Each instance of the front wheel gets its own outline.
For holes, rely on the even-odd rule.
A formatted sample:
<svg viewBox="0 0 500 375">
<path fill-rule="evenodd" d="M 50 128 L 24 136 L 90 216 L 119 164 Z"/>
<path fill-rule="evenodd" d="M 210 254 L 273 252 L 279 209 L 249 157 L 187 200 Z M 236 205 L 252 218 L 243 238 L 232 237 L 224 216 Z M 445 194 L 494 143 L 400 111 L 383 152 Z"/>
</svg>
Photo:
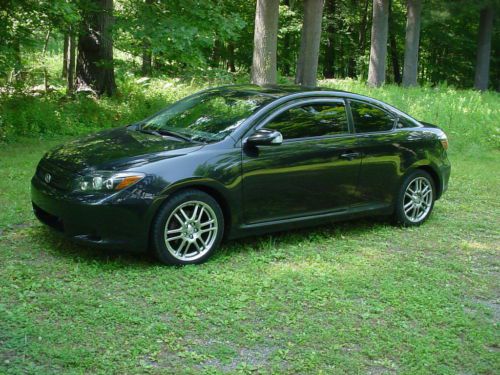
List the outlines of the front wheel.
<svg viewBox="0 0 500 375">
<path fill-rule="evenodd" d="M 218 203 L 210 195 L 198 190 L 186 190 L 173 195 L 160 210 L 153 224 L 152 239 L 153 245 L 157 258 L 162 262 L 166 264 L 184 265 L 201 263 L 208 259 L 221 242 L 224 226 L 224 219 L 222 211 Z"/>
<path fill-rule="evenodd" d="M 435 196 L 435 186 L 432 177 L 426 172 L 422 170 L 417 170 L 408 175 L 404 180 L 399 193 L 395 213 L 395 218 L 397 222 L 405 226 L 417 226 L 424 222 L 430 215 L 434 206 Z"/>
</svg>

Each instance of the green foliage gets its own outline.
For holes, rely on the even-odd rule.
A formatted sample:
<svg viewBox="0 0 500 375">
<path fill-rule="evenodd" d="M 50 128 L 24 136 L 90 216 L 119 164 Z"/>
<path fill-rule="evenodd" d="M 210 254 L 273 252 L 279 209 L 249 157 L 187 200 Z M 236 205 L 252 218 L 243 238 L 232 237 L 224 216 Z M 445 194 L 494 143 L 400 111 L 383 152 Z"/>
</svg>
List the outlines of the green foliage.
<svg viewBox="0 0 500 375">
<path fill-rule="evenodd" d="M 32 139 L 0 147 L 0 267 L 0 374 L 34 373 L 153 374 L 249 374 L 369 373 L 432 374 L 494 374 L 500 366 L 498 354 L 498 224 L 498 178 L 494 172 L 500 160 L 498 151 L 489 150 L 468 155 L 456 150 L 456 145 L 475 142 L 480 127 L 472 127 L 473 133 L 455 136 L 449 151 L 453 169 L 449 190 L 437 203 L 429 221 L 421 227 L 402 229 L 390 225 L 385 221 L 364 220 L 229 242 L 205 265 L 179 268 L 161 266 L 150 257 L 76 246 L 45 228 L 34 219 L 30 206 L 29 182 L 38 160 L 47 149 L 68 138 Z M 459 103 L 459 92 L 423 89 L 429 100 L 443 100 L 445 95 L 458 96 L 447 103 Z M 388 98 L 396 98 L 400 93 L 391 86 L 375 91 Z M 415 108 L 426 120 L 434 117 L 434 111 L 419 104 Z M 357 83 L 336 81 L 335 86 L 362 88 Z M 184 91 L 186 86 L 171 86 Z"/>
<path fill-rule="evenodd" d="M 210 1 L 190 0 L 180 1 L 166 0 L 146 2 L 142 0 L 123 0 L 120 4 L 120 11 L 116 15 L 116 28 L 117 34 L 116 45 L 120 48 L 131 53 L 135 56 L 141 56 L 145 43 L 152 51 L 158 69 L 172 72 L 180 69 L 201 67 L 206 65 L 215 42 L 223 42 L 238 39 L 238 33 L 246 24 L 238 12 L 242 6 L 234 6 L 228 1 Z"/>
</svg>

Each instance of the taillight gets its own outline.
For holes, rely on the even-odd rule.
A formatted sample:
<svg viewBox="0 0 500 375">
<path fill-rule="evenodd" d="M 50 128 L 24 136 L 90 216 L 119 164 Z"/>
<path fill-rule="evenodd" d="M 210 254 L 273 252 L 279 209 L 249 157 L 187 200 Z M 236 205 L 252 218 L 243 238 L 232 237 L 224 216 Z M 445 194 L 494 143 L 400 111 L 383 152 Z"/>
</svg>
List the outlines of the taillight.
<svg viewBox="0 0 500 375">
<path fill-rule="evenodd" d="M 448 150 L 449 144 L 448 139 L 445 133 L 444 132 L 440 134 L 439 139 L 444 149 L 444 150 Z"/>
</svg>

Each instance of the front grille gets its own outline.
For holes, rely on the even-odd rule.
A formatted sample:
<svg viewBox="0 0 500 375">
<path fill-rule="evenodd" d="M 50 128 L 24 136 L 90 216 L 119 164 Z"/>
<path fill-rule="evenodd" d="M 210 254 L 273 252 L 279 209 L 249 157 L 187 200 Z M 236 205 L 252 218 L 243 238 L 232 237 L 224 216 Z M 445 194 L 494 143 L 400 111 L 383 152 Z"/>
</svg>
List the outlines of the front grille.
<svg viewBox="0 0 500 375">
<path fill-rule="evenodd" d="M 64 231 L 64 227 L 63 222 L 60 218 L 47 212 L 36 205 L 36 204 L 32 203 L 34 212 L 36 217 L 43 223 L 59 231 Z"/>
<path fill-rule="evenodd" d="M 37 177 L 44 183 L 57 189 L 63 191 L 67 191 L 71 190 L 74 179 L 75 180 L 76 176 L 72 173 L 52 163 L 42 160 L 39 164 L 37 168 L 36 173 Z M 47 175 L 50 175 L 50 180 L 47 180 Z"/>
</svg>

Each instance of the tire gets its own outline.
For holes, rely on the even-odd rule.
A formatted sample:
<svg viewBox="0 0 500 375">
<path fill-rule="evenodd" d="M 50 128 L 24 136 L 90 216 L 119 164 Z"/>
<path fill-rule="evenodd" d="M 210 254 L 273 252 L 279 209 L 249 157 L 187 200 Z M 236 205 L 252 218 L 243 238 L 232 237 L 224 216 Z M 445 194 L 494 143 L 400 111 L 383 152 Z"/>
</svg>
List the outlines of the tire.
<svg viewBox="0 0 500 375">
<path fill-rule="evenodd" d="M 420 170 L 415 170 L 405 177 L 401 186 L 397 199 L 394 216 L 396 222 L 401 225 L 406 226 L 417 226 L 422 224 L 430 215 L 433 209 L 436 195 L 436 191 L 435 184 L 432 177 L 426 171 Z"/>
<path fill-rule="evenodd" d="M 221 243 L 224 230 L 224 217 L 221 209 L 216 200 L 206 193 L 195 189 L 188 189 L 174 194 L 160 209 L 153 223 L 152 232 L 152 245 L 156 256 L 163 264 L 178 265 L 199 264 L 204 262 L 211 256 Z"/>
</svg>

